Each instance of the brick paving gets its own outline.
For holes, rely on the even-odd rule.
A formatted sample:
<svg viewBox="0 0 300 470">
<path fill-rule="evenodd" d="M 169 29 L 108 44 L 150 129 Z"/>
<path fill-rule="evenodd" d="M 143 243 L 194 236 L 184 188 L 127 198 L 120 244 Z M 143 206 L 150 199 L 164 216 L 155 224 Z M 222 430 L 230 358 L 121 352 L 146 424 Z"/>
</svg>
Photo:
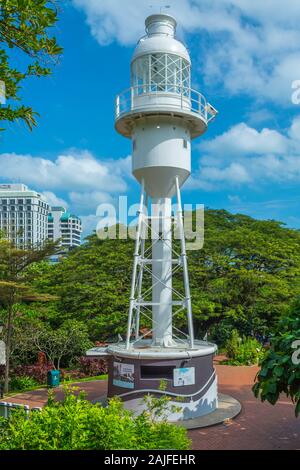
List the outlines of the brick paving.
<svg viewBox="0 0 300 470">
<path fill-rule="evenodd" d="M 30 408 L 35 407 L 42 407 L 46 404 L 48 393 L 46 389 L 33 390 L 35 391 L 26 392 L 4 398 L 4 401 L 20 404 L 29 405 Z M 99 380 L 97 381 L 89 382 L 73 383 L 71 387 L 78 388 L 78 390 L 74 392 L 78 394 L 80 390 L 85 391 L 87 399 L 93 402 L 97 400 L 101 397 L 107 394 L 107 380 Z M 62 386 L 54 390 L 57 399 L 60 400 L 64 397 L 63 387 Z"/>
<path fill-rule="evenodd" d="M 194 450 L 300 450 L 300 418 L 295 418 L 294 411 L 294 406 L 285 396 L 274 406 L 267 403 L 262 403 L 255 398 L 251 390 L 258 368 L 254 367 L 233 367 L 216 365 L 220 392 L 231 395 L 242 403 L 242 411 L 239 416 L 229 423 L 219 425 L 208 428 L 190 431 L 189 435 L 192 440 Z"/>
<path fill-rule="evenodd" d="M 189 435 L 192 440 L 194 450 L 288 450 L 300 450 L 300 418 L 296 419 L 294 415 L 294 405 L 284 396 L 276 406 L 261 402 L 254 397 L 251 390 L 258 367 L 233 367 L 220 365 L 216 359 L 216 366 L 220 392 L 231 395 L 242 403 L 242 411 L 238 417 L 231 422 L 203 429 L 189 431 Z M 43 407 L 47 399 L 47 390 L 37 390 L 7 398 L 6 401 L 17 403 L 27 404 L 31 407 Z M 94 401 L 106 394 L 107 386 L 107 381 L 97 381 L 73 384 L 86 392 L 88 400 Z M 60 387 L 55 392 L 58 399 L 63 398 L 63 391 Z"/>
</svg>

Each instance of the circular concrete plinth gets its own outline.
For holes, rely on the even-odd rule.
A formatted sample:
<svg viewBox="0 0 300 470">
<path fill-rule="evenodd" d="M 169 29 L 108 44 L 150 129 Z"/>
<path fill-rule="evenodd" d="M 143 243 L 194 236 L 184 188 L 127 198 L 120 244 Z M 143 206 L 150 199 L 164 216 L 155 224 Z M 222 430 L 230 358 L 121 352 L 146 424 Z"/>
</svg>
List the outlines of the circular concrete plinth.
<svg viewBox="0 0 300 470">
<path fill-rule="evenodd" d="M 194 342 L 194 347 L 192 350 L 189 343 L 181 344 L 174 342 L 173 346 L 168 347 L 152 346 L 152 340 L 143 339 L 137 342 L 128 349 L 127 348 L 126 343 L 111 344 L 106 351 L 113 356 L 125 358 L 131 358 L 140 360 L 145 359 L 161 360 L 182 359 L 186 358 L 190 359 L 194 357 L 201 357 L 215 354 L 217 350 L 217 346 L 214 344 L 206 341 L 196 340 Z"/>
<path fill-rule="evenodd" d="M 225 421 L 230 420 L 238 416 L 241 411 L 242 407 L 240 402 L 231 396 L 219 393 L 218 396 L 218 408 L 214 411 L 206 415 L 196 418 L 188 420 L 177 421 L 172 423 L 185 428 L 188 430 L 208 427 L 223 423 Z"/>
<path fill-rule="evenodd" d="M 169 423 L 184 427 L 188 430 L 203 428 L 212 426 L 223 423 L 228 420 L 231 420 L 239 415 L 242 409 L 242 406 L 240 402 L 231 396 L 219 393 L 218 396 L 218 408 L 214 411 L 204 416 L 188 420 L 175 421 Z M 103 406 L 107 406 L 108 401 L 107 396 L 103 396 L 97 400 L 93 401 L 94 404 L 99 403 Z"/>
</svg>

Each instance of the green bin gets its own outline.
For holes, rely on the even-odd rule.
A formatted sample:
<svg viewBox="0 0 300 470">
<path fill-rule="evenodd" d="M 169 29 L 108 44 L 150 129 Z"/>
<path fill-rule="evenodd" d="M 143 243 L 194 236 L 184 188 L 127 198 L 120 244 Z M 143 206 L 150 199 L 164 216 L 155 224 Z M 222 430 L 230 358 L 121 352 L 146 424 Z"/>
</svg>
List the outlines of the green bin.
<svg viewBox="0 0 300 470">
<path fill-rule="evenodd" d="M 60 371 L 58 370 L 50 370 L 52 371 L 48 371 L 47 378 L 47 385 L 52 388 L 58 387 L 60 384 Z"/>
</svg>

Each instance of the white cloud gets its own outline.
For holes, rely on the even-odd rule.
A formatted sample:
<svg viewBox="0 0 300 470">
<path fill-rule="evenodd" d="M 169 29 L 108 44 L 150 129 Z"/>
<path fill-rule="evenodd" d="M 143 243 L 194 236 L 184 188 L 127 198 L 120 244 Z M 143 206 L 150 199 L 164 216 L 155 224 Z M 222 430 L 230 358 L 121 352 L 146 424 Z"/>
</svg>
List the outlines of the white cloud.
<svg viewBox="0 0 300 470">
<path fill-rule="evenodd" d="M 78 152 L 74 150 L 64 155 L 60 155 L 53 161 L 45 158 L 33 157 L 29 155 L 5 154 L 0 155 L 1 178 L 16 178 L 16 176 L 25 183 L 33 184 L 41 189 L 52 190 L 60 189 L 82 191 L 101 188 L 102 191 L 117 191 L 122 192 L 126 191 L 126 183 L 120 175 L 120 170 L 114 161 L 97 160 L 90 152 L 86 151 Z"/>
<path fill-rule="evenodd" d="M 113 197 L 109 194 L 105 192 L 99 191 L 92 191 L 90 192 L 86 192 L 82 193 L 74 192 L 69 193 L 69 198 L 73 206 L 77 208 L 77 210 L 82 211 L 88 210 L 89 208 L 94 207 L 96 212 L 98 205 L 102 203 L 113 203 Z"/>
<path fill-rule="evenodd" d="M 212 154 L 219 149 L 222 148 L 224 153 L 235 155 L 260 154 L 270 153 L 281 154 L 287 151 L 289 142 L 287 138 L 282 135 L 277 131 L 266 128 L 259 132 L 255 129 L 250 127 L 244 123 L 240 123 L 229 130 L 222 135 L 217 137 L 213 140 L 200 144 L 201 149 Z"/>
<path fill-rule="evenodd" d="M 0 174 L 3 181 L 13 181 L 17 178 L 32 188 L 43 192 L 51 205 L 71 206 L 73 211 L 82 211 L 82 213 L 96 213 L 98 204 L 104 202 L 111 202 L 114 197 L 127 191 L 128 168 L 130 161 L 130 157 L 117 160 L 98 160 L 89 152 L 72 150 L 51 160 L 45 158 L 28 155 L 8 154 L 9 153 L 0 154 Z"/>
<path fill-rule="evenodd" d="M 53 192 L 49 191 L 45 191 L 41 194 L 43 194 L 47 200 L 48 204 L 52 207 L 58 206 L 62 206 L 66 208 L 68 208 L 69 205 L 68 202 L 63 199 L 56 196 Z"/>
<path fill-rule="evenodd" d="M 201 176 L 204 180 L 217 182 L 225 182 L 229 181 L 233 184 L 238 184 L 250 182 L 251 180 L 250 176 L 249 176 L 246 168 L 239 163 L 235 162 L 224 168 L 211 167 L 207 166 L 202 168 Z"/>
<path fill-rule="evenodd" d="M 196 59 L 194 65 L 204 79 L 207 92 L 212 93 L 222 87 L 224 91 L 233 95 L 240 94 L 248 94 L 261 101 L 272 100 L 287 106 L 291 105 L 291 84 L 293 80 L 300 79 L 300 2 L 293 0 L 215 0 L 168 0 L 171 7 L 170 13 L 177 18 L 180 25 L 179 35 L 184 37 L 187 33 L 193 33 L 193 44 L 198 46 L 200 62 Z M 123 0 L 73 0 L 74 5 L 84 11 L 92 34 L 102 46 L 117 40 L 121 45 L 133 45 L 144 32 L 144 20 L 147 15 L 159 10 L 160 4 L 153 2 L 157 7 L 150 10 L 148 0 L 131 0 L 127 2 Z"/>
<path fill-rule="evenodd" d="M 237 195 L 228 195 L 228 200 L 233 204 L 240 204 L 241 202 L 241 198 Z"/>
<path fill-rule="evenodd" d="M 299 185 L 300 181 L 300 116 L 295 118 L 285 135 L 274 130 L 265 128 L 259 131 L 242 123 L 233 127 L 227 132 L 210 141 L 204 141 L 199 147 L 203 155 L 200 159 L 198 171 L 193 175 L 192 182 L 189 186 L 191 190 L 198 188 L 207 190 L 224 189 L 224 187 L 235 187 L 242 186 L 259 187 L 267 183 L 286 184 L 284 185 L 294 184 Z"/>
<path fill-rule="evenodd" d="M 254 126 L 260 125 L 266 122 L 271 121 L 276 121 L 276 114 L 275 114 L 269 110 L 264 108 L 260 108 L 256 109 L 251 109 L 246 113 L 245 117 L 249 125 Z"/>
<path fill-rule="evenodd" d="M 84 237 L 87 235 L 92 233 L 96 230 L 98 222 L 99 222 L 99 217 L 95 215 L 91 214 L 92 215 L 81 215 L 80 218 L 82 222 L 83 236 Z"/>
<path fill-rule="evenodd" d="M 296 145 L 298 145 L 298 142 L 300 142 L 300 116 L 296 118 L 295 118 L 289 130 L 289 136 L 291 139 L 296 141 Z"/>
</svg>

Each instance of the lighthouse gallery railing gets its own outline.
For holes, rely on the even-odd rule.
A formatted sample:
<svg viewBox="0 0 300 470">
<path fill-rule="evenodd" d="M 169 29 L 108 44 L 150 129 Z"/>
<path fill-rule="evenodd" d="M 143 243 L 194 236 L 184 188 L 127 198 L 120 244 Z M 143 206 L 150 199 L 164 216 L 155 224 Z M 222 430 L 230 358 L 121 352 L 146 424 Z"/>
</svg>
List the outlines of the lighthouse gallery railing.
<svg viewBox="0 0 300 470">
<path fill-rule="evenodd" d="M 131 87 L 118 95 L 116 99 L 115 110 L 116 119 L 118 119 L 124 115 L 132 111 L 141 109 L 146 110 L 148 107 L 150 111 L 155 105 L 161 108 L 173 108 L 174 111 L 179 109 L 200 115 L 207 123 L 216 117 L 217 111 L 209 104 L 204 96 L 197 91 L 190 88 L 180 87 L 175 85 L 162 90 L 160 86 L 155 84 L 147 85 L 144 84 Z M 152 101 L 147 102 L 138 100 L 143 97 L 149 97 Z M 156 103 L 152 99 L 156 97 L 160 100 Z"/>
</svg>

